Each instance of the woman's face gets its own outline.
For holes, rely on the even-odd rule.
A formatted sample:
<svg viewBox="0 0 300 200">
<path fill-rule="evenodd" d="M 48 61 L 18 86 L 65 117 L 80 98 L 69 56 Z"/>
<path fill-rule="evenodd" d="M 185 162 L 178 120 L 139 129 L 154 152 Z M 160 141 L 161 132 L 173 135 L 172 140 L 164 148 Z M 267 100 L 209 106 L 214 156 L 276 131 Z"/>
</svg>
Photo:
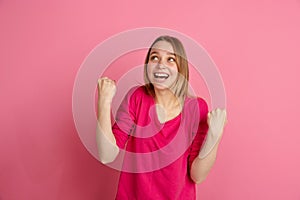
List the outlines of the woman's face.
<svg viewBox="0 0 300 200">
<path fill-rule="evenodd" d="M 165 41 L 159 41 L 154 44 L 154 45 L 151 50 L 147 67 L 147 73 L 150 81 L 153 85 L 155 89 L 163 90 L 164 89 L 170 88 L 175 81 L 177 77 L 178 73 L 178 67 L 176 63 L 176 60 L 173 48 L 171 44 Z"/>
</svg>

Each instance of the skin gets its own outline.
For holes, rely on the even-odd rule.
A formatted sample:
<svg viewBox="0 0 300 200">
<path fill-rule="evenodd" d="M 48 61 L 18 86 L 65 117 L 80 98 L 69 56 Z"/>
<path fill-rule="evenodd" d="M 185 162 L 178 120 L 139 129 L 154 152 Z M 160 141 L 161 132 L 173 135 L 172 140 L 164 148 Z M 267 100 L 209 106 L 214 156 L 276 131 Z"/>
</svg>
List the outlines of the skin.
<svg viewBox="0 0 300 200">
<path fill-rule="evenodd" d="M 226 122 L 226 111 L 218 108 L 208 113 L 208 123 L 209 127 L 206 139 L 204 144 L 199 153 L 198 157 L 196 157 L 192 164 L 190 172 L 192 180 L 196 183 L 198 184 L 203 182 L 206 178 L 209 173 L 215 162 L 220 141 L 223 131 L 224 126 Z M 209 153 L 203 157 L 200 154 L 204 152 Z"/>
<path fill-rule="evenodd" d="M 170 89 L 169 89 L 175 81 L 178 74 L 178 67 L 175 61 L 175 57 L 172 45 L 165 41 L 158 41 L 153 47 L 150 53 L 150 58 L 147 67 L 147 73 L 150 81 L 154 86 L 156 97 L 156 107 L 158 118 L 162 123 L 174 118 L 179 115 L 182 109 L 182 106 L 180 102 Z M 198 157 L 193 161 L 190 172 L 191 178 L 194 182 L 198 184 L 204 181 L 215 162 L 218 148 L 226 119 L 226 111 L 221 109 L 212 110 L 208 115 L 208 121 L 209 129 L 207 138 L 205 142 L 207 147 L 214 145 L 206 156 L 202 158 Z M 96 133 L 99 150 L 101 147 L 101 138 L 105 137 L 111 145 L 111 151 L 105 149 L 108 154 L 118 154 L 115 137 L 112 132 L 110 112 L 111 108 L 111 103 L 116 91 L 116 85 L 114 81 L 106 77 L 98 79 L 98 90 L 99 94 L 98 103 L 98 123 L 102 130 L 97 129 L 97 133 Z M 159 79 L 154 76 L 154 73 L 163 73 L 168 75 L 167 80 Z"/>
<path fill-rule="evenodd" d="M 105 164 L 113 161 L 119 152 L 119 148 L 117 147 L 115 138 L 112 131 L 111 122 L 111 103 L 116 91 L 116 86 L 114 81 L 106 77 L 98 79 L 98 91 L 99 95 L 98 100 L 98 111 L 97 120 L 98 122 L 96 132 L 96 140 L 98 148 L 97 147 L 100 161 Z"/>
<path fill-rule="evenodd" d="M 159 121 L 164 122 L 176 117 L 176 116 L 180 114 L 182 106 L 177 98 L 169 88 L 173 85 L 177 77 L 178 73 L 178 67 L 176 63 L 173 48 L 168 42 L 164 41 L 158 41 L 153 47 L 150 53 L 150 58 L 147 67 L 147 73 L 150 81 L 154 86 L 155 93 L 156 97 L 156 108 L 158 115 Z M 156 72 L 160 73 L 164 73 L 170 76 L 164 81 L 157 80 L 154 76 Z"/>
</svg>

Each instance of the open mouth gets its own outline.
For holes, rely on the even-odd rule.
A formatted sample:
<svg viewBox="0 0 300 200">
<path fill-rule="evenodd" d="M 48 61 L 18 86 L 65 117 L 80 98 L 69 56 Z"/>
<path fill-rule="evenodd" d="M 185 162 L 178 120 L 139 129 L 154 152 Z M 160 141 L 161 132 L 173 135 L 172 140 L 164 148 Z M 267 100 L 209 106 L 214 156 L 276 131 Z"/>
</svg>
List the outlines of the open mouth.
<svg viewBox="0 0 300 200">
<path fill-rule="evenodd" d="M 159 72 L 155 72 L 154 75 L 155 78 L 166 79 L 170 76 L 169 75 L 165 73 Z"/>
</svg>

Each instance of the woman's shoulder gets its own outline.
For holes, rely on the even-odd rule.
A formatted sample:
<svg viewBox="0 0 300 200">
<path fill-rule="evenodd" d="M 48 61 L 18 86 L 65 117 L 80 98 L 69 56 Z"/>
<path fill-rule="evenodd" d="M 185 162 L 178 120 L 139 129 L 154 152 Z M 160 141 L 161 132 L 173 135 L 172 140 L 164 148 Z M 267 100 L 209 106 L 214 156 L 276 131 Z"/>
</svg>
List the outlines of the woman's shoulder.
<svg viewBox="0 0 300 200">
<path fill-rule="evenodd" d="M 196 113 L 200 113 L 200 115 L 206 115 L 208 112 L 208 105 L 205 99 L 201 97 L 197 96 L 190 96 L 190 95 L 186 97 L 186 108 L 187 110 L 191 110 L 191 112 Z"/>
<path fill-rule="evenodd" d="M 146 93 L 146 89 L 144 85 L 136 85 L 138 86 L 134 86 L 129 89 L 128 94 L 132 95 L 130 96 L 135 95 L 145 95 Z"/>
<path fill-rule="evenodd" d="M 189 95 L 186 97 L 186 101 L 189 102 L 198 102 L 199 106 L 202 107 L 208 107 L 208 105 L 206 101 L 203 97 Z"/>
<path fill-rule="evenodd" d="M 132 100 L 137 101 L 144 100 L 150 97 L 147 93 L 146 90 L 145 86 L 143 85 L 138 85 L 140 86 L 135 86 L 129 89 L 129 90 L 127 94 L 130 98 Z"/>
</svg>

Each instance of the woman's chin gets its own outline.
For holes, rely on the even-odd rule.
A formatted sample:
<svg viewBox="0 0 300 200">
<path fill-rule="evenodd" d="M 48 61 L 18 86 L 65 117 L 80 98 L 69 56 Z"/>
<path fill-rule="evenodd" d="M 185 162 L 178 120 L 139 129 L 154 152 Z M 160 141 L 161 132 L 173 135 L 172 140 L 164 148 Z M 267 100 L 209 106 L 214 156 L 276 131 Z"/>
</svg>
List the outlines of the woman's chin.
<svg viewBox="0 0 300 200">
<path fill-rule="evenodd" d="M 154 87 L 155 90 L 161 91 L 166 90 L 170 90 L 170 87 L 167 85 L 159 83 L 152 83 Z"/>
</svg>

